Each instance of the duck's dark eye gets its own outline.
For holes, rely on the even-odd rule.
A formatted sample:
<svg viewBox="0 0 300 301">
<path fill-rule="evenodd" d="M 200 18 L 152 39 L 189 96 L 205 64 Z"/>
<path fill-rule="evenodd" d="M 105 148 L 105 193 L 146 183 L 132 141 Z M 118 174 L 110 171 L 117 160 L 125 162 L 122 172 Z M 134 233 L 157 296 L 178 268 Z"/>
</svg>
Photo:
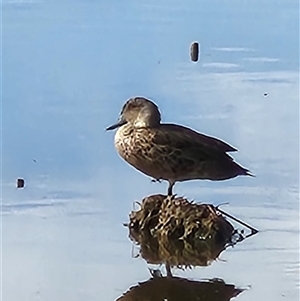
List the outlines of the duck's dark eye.
<svg viewBox="0 0 300 301">
<path fill-rule="evenodd" d="M 131 110 L 136 107 L 136 104 L 132 102 L 128 104 L 127 109 Z"/>
</svg>

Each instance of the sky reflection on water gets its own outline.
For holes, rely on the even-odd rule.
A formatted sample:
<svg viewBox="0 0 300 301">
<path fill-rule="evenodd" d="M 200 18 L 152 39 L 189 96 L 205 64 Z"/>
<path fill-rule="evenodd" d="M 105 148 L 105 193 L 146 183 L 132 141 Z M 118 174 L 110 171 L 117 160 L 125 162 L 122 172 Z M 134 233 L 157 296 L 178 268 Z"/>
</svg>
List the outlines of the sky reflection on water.
<svg viewBox="0 0 300 301">
<path fill-rule="evenodd" d="M 233 158 L 256 174 L 255 178 L 240 178 L 223 182 L 195 181 L 177 184 L 174 192 L 194 200 L 218 204 L 227 202 L 226 211 L 257 227 L 261 232 L 254 237 L 223 253 L 221 259 L 207 268 L 199 268 L 187 272 L 177 271 L 179 276 L 197 279 L 218 277 L 238 287 L 252 287 L 239 296 L 240 300 L 296 300 L 299 295 L 299 13 L 299 1 L 268 0 L 248 2 L 215 0 L 200 4 L 196 1 L 181 2 L 125 1 L 121 2 L 93 1 L 13 1 L 3 0 L 2 107 L 3 142 L 2 147 L 2 171 L 3 299 L 8 300 L 115 300 L 132 286 L 150 277 L 145 262 L 131 257 L 132 244 L 122 223 L 127 221 L 133 202 L 153 193 L 165 193 L 167 183 L 157 184 L 124 163 L 114 150 L 112 133 L 105 132 L 105 128 L 116 120 L 124 102 L 131 96 L 143 95 L 154 100 L 161 109 L 163 121 L 184 124 L 206 134 L 221 138 L 240 150 Z M 201 57 L 197 65 L 189 61 L 189 45 L 196 40 L 201 44 Z M 26 182 L 25 190 L 15 189 L 15 180 L 22 176 Z"/>
</svg>

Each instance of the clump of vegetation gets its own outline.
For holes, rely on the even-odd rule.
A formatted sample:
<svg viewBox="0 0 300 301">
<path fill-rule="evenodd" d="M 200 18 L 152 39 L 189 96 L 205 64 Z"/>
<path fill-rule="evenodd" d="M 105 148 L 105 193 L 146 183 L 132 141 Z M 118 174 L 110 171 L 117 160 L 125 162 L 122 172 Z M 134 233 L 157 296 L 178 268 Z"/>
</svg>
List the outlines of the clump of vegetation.
<svg viewBox="0 0 300 301">
<path fill-rule="evenodd" d="M 208 265 L 211 261 L 215 260 L 231 241 L 232 236 L 235 232 L 234 228 L 218 211 L 213 205 L 205 204 L 198 204 L 181 197 L 172 197 L 158 194 L 147 197 L 143 199 L 139 210 L 130 212 L 129 237 L 140 245 L 140 255 L 149 263 L 155 264 L 162 263 L 168 263 L 169 265 L 181 268 L 193 266 L 201 266 Z"/>
</svg>

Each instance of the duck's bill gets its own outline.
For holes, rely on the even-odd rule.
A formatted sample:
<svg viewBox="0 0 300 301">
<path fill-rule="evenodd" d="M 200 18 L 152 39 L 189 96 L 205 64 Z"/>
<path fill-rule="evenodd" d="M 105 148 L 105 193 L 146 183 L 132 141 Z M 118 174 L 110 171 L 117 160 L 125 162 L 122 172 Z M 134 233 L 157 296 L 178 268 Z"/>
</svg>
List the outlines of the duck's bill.
<svg viewBox="0 0 300 301">
<path fill-rule="evenodd" d="M 120 120 L 119 122 L 105 129 L 108 131 L 109 130 L 113 130 L 127 123 L 128 122 L 124 120 Z"/>
</svg>

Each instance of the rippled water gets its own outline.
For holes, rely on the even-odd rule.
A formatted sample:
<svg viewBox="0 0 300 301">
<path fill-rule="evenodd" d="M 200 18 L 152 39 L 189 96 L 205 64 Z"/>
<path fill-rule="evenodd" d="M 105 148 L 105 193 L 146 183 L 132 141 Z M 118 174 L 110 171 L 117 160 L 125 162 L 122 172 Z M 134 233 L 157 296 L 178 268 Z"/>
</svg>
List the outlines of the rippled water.
<svg viewBox="0 0 300 301">
<path fill-rule="evenodd" d="M 133 246 L 123 225 L 133 207 L 133 202 L 153 193 L 166 193 L 167 183 L 155 183 L 123 162 L 114 151 L 113 133 L 103 130 L 115 121 L 124 102 L 131 96 L 143 95 L 154 100 L 160 107 L 164 121 L 183 124 L 206 134 L 221 138 L 240 150 L 233 157 L 255 174 L 255 178 L 243 177 L 223 182 L 195 181 L 176 184 L 175 192 L 190 199 L 214 204 L 229 203 L 221 208 L 261 230 L 258 234 L 227 250 L 210 267 L 200 267 L 187 271 L 175 270 L 174 275 L 198 282 L 217 277 L 232 287 L 247 289 L 237 296 L 237 300 L 299 300 L 299 294 L 299 25 L 299 5 L 297 0 L 233 1 L 163 1 L 39 1 L 3 0 L 2 39 L 3 44 L 2 69 L 2 290 L 3 300 L 116 300 L 132 287 L 151 278 L 147 265 L 142 258 L 133 258 Z M 200 62 L 192 63 L 189 57 L 189 46 L 194 40 L 201 44 Z M 25 189 L 15 189 L 17 177 L 25 178 Z"/>
</svg>

